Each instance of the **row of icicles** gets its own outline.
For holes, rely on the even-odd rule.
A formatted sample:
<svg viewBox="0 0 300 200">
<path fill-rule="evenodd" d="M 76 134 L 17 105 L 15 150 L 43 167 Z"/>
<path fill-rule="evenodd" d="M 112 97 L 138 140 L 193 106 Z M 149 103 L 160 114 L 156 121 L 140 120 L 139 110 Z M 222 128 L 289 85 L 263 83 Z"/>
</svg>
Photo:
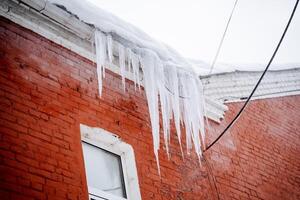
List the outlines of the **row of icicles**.
<svg viewBox="0 0 300 200">
<path fill-rule="evenodd" d="M 193 146 L 198 157 L 200 158 L 202 154 L 201 146 L 203 145 L 205 139 L 204 124 L 204 100 L 202 84 L 197 75 L 191 70 L 186 70 L 161 60 L 155 52 L 145 49 L 139 49 L 134 52 L 129 48 L 124 47 L 122 44 L 116 42 L 119 61 L 120 73 L 122 78 L 123 88 L 125 92 L 125 80 L 126 64 L 128 69 L 132 74 L 135 87 L 140 87 L 140 68 L 142 69 L 143 75 L 143 84 L 145 89 L 148 105 L 151 123 L 154 149 L 154 153 L 156 157 L 159 172 L 159 163 L 158 152 L 160 145 L 159 104 L 162 116 L 163 133 L 166 150 L 169 158 L 170 130 L 170 124 L 172 119 L 174 121 L 181 151 L 182 153 L 181 134 L 181 125 L 185 125 L 186 143 L 188 154 Z M 99 87 L 99 94 L 102 95 L 102 80 L 105 76 L 105 65 L 113 62 L 113 37 L 109 34 L 105 34 L 98 30 L 95 30 L 95 40 L 97 72 Z"/>
</svg>

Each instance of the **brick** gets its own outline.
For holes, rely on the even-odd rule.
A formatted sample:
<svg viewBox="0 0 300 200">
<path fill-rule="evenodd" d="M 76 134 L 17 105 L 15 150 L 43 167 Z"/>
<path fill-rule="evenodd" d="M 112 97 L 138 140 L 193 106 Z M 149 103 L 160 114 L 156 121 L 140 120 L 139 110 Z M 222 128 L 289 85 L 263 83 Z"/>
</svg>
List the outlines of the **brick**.
<svg viewBox="0 0 300 200">
<path fill-rule="evenodd" d="M 15 159 L 15 154 L 14 153 L 7 150 L 4 150 L 0 149 L 0 156 L 2 156 L 6 158 L 13 159 Z"/>
<path fill-rule="evenodd" d="M 11 199 L 26 200 L 34 200 L 34 198 L 32 197 L 24 196 L 24 194 L 12 194 L 11 197 Z"/>
<path fill-rule="evenodd" d="M 5 190 L 10 192 L 11 195 L 17 193 L 21 193 L 22 191 L 22 187 L 18 185 L 10 183 L 4 182 L 0 182 L 0 185 L 1 189 Z"/>
<path fill-rule="evenodd" d="M 28 131 L 29 130 L 25 127 L 19 125 L 15 123 L 13 123 L 9 121 L 0 119 L 0 125 L 11 129 L 21 133 L 27 133 Z"/>
<path fill-rule="evenodd" d="M 55 171 L 55 167 L 54 166 L 47 163 L 40 163 L 40 168 L 50 172 L 54 172 Z"/>
<path fill-rule="evenodd" d="M 16 160 L 25 164 L 30 165 L 28 166 L 38 167 L 39 165 L 37 161 L 31 158 L 26 157 L 22 155 L 16 155 Z"/>
<path fill-rule="evenodd" d="M 4 161 L 3 161 L 6 166 L 9 166 L 16 169 L 16 170 L 19 169 L 24 171 L 28 171 L 29 167 L 27 164 L 22 163 L 15 160 L 7 159 L 5 157 Z"/>
<path fill-rule="evenodd" d="M 0 196 L 3 200 L 7 200 L 10 199 L 10 193 L 9 192 L 4 190 L 0 190 Z"/>
<path fill-rule="evenodd" d="M 34 131 L 36 130 L 29 129 L 28 131 L 30 135 L 38 139 L 45 140 L 43 141 L 51 142 L 52 140 L 52 138 L 50 136 L 46 135 L 42 132 Z"/>
<path fill-rule="evenodd" d="M 29 187 L 30 185 L 30 181 L 27 179 L 23 179 L 25 178 L 18 177 L 17 182 L 18 184 L 22 186 Z"/>
<path fill-rule="evenodd" d="M 132 82 L 127 81 L 127 92 L 123 94 L 120 76 L 107 70 L 106 77 L 103 81 L 103 94 L 100 99 L 97 89 L 96 68 L 94 63 L 0 16 L 0 38 L 2 42 L 0 46 L 0 173 L 0 195 L 2 199 L 87 199 L 87 191 L 79 129 L 79 123 L 102 128 L 120 136 L 122 140 L 132 145 L 135 153 L 140 188 L 143 199 L 165 200 L 170 199 L 186 199 L 190 200 L 211 199 L 218 196 L 223 199 L 299 199 L 299 139 L 300 99 L 299 95 L 251 101 L 244 113 L 229 131 L 208 151 L 203 153 L 208 161 L 199 163 L 193 152 L 182 159 L 173 123 L 171 130 L 172 137 L 170 147 L 171 157 L 168 161 L 163 145 L 163 137 L 159 154 L 161 170 L 161 176 L 158 175 L 153 149 L 151 130 L 144 90 L 136 93 Z M 207 130 L 207 144 L 217 137 L 239 110 L 243 102 L 227 103 L 228 110 L 223 121 L 219 124 L 212 122 Z M 186 150 L 184 137 L 181 143 Z"/>
<path fill-rule="evenodd" d="M 51 178 L 51 173 L 49 171 L 41 169 L 37 167 L 37 168 L 30 167 L 29 170 L 30 173 L 36 175 L 47 178 Z"/>
<path fill-rule="evenodd" d="M 40 183 L 32 182 L 31 187 L 32 185 L 32 188 L 39 191 L 43 191 L 43 185 Z"/>
</svg>

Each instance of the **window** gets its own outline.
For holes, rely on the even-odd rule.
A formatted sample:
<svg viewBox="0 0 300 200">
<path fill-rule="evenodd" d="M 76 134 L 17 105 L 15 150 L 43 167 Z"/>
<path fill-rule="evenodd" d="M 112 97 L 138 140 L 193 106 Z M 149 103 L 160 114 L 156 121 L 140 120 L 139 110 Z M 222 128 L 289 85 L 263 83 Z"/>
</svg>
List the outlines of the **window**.
<svg viewBox="0 0 300 200">
<path fill-rule="evenodd" d="M 130 145 L 123 142 L 115 135 L 99 128 L 93 128 L 80 124 L 84 160 L 89 196 L 90 200 L 140 200 L 141 198 L 139 189 L 138 180 L 133 149 Z"/>
</svg>

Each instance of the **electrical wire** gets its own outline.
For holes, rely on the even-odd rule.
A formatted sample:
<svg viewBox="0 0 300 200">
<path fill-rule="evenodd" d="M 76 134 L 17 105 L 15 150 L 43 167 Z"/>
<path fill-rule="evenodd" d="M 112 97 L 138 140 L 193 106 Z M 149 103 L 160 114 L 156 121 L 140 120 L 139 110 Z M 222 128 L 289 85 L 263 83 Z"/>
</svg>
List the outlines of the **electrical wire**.
<svg viewBox="0 0 300 200">
<path fill-rule="evenodd" d="M 202 157 L 205 162 L 208 174 L 211 176 L 212 180 L 209 179 L 211 178 L 208 178 L 211 186 L 211 181 L 212 181 L 215 192 L 218 200 L 220 200 L 219 192 L 217 187 L 215 175 L 214 175 L 211 164 L 209 162 L 206 158 L 204 154 L 203 155 Z"/>
<path fill-rule="evenodd" d="M 269 61 L 265 69 L 255 86 L 251 93 L 247 99 L 243 106 L 235 117 L 228 125 L 218 137 L 209 145 L 207 147 L 204 151 L 204 152 L 211 148 L 227 131 L 237 120 L 240 116 L 248 104 L 250 100 L 255 92 L 258 86 L 261 82 L 264 76 L 268 70 L 279 48 L 284 38 L 292 20 L 295 12 L 297 8 L 299 1 L 300 0 L 296 0 L 294 7 L 288 22 L 280 39 L 278 44 Z"/>
<path fill-rule="evenodd" d="M 237 4 L 238 0 L 235 0 L 235 2 L 233 8 L 229 17 L 224 31 L 220 42 L 218 47 L 217 52 L 213 60 L 212 64 L 210 68 L 209 74 L 208 77 L 212 72 L 218 57 L 226 35 L 229 25 L 233 15 L 235 9 Z M 173 93 L 165 84 L 165 88 L 167 89 L 167 91 L 174 95 L 174 91 Z M 190 97 L 179 96 L 179 98 L 184 99 L 188 98 Z"/>
<path fill-rule="evenodd" d="M 210 68 L 209 75 L 212 73 L 214 67 L 220 52 L 222 46 L 227 32 L 229 25 L 233 15 L 235 9 L 237 4 L 238 0 L 235 0 L 235 2 L 229 18 L 227 22 L 226 27 L 224 31 L 220 42 L 215 56 L 213 60 L 212 64 Z"/>
</svg>

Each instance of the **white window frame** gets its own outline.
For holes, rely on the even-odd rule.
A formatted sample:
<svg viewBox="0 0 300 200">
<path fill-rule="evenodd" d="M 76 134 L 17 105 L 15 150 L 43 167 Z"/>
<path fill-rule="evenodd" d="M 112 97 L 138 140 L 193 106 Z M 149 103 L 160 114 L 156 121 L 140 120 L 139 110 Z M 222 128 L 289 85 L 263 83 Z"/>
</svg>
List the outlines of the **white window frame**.
<svg viewBox="0 0 300 200">
<path fill-rule="evenodd" d="M 122 165 L 124 184 L 125 184 L 126 198 L 116 196 L 107 192 L 88 186 L 89 198 L 97 199 L 101 200 L 103 199 L 112 200 L 110 199 L 117 200 L 141 200 L 141 198 L 138 180 L 136 165 L 134 153 L 132 146 L 122 141 L 118 136 L 103 129 L 91 127 L 81 124 L 80 125 L 81 139 L 82 141 L 100 148 L 120 156 Z"/>
</svg>

